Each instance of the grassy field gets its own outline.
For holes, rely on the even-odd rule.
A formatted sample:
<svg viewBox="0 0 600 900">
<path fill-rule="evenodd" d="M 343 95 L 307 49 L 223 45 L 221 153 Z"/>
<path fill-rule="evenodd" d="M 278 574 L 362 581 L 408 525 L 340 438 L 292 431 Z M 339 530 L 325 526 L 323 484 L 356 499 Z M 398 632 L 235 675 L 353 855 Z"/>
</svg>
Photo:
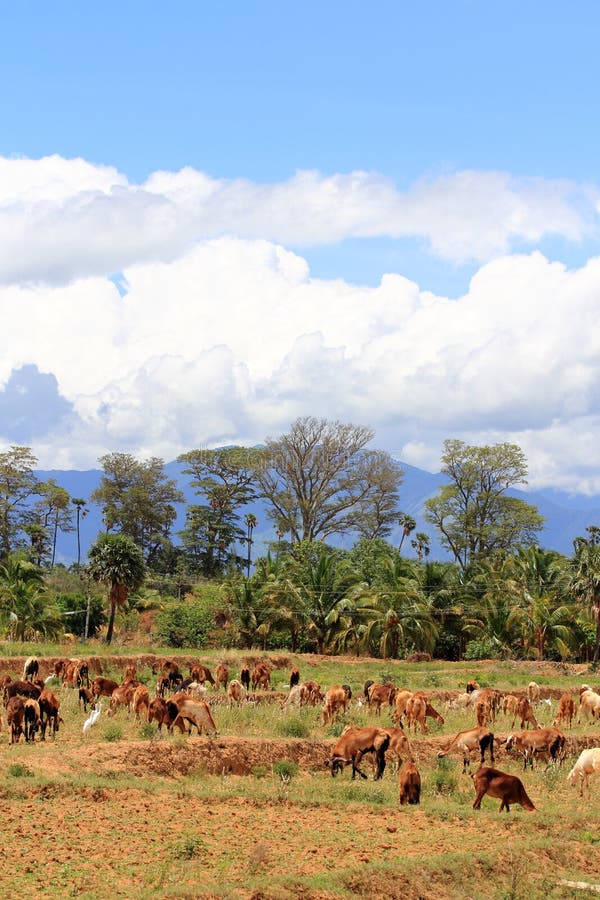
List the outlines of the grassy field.
<svg viewBox="0 0 600 900">
<path fill-rule="evenodd" d="M 445 707 L 444 692 L 462 689 L 468 678 L 507 690 L 523 688 L 532 679 L 546 689 L 576 691 L 581 682 L 597 683 L 585 668 L 530 663 L 414 663 L 272 654 L 274 688 L 285 688 L 290 666 L 297 663 L 303 679 L 315 679 L 324 686 L 348 682 L 358 696 L 365 680 L 391 677 L 398 686 L 428 690 L 446 722 L 410 739 L 424 783 L 421 806 L 399 808 L 397 777 L 390 764 L 382 781 L 351 781 L 348 771 L 334 780 L 320 761 L 343 722 L 324 729 L 314 708 L 284 714 L 277 703 L 231 710 L 219 703 L 212 708 L 219 732 L 218 739 L 159 736 L 154 725 L 132 722 L 123 711 L 111 719 L 105 716 L 84 736 L 76 691 L 57 686 L 64 721 L 55 743 L 9 746 L 5 727 L 0 737 L 0 799 L 3 828 L 1 883 L 4 896 L 167 898 L 218 897 L 229 898 L 444 897 L 582 897 L 592 890 L 567 883 L 600 884 L 600 784 L 593 783 L 590 801 L 565 782 L 571 758 L 561 767 L 523 773 L 521 761 L 498 754 L 497 767 L 522 777 L 537 810 L 529 813 L 516 806 L 507 814 L 498 812 L 499 801 L 485 798 L 480 812 L 473 811 L 474 789 L 458 758 L 438 760 L 435 750 L 459 730 L 473 726 L 473 714 Z M 208 774 L 204 762 L 220 754 L 237 755 L 251 775 L 238 776 L 225 767 L 219 774 Z M 138 655 L 128 648 L 102 658 L 103 673 L 120 679 L 125 658 Z M 101 655 L 101 648 L 35 648 L 37 657 Z M 194 655 L 211 666 L 225 660 L 237 674 L 244 653 Z M 2 668 L 16 674 L 22 647 L 3 646 Z M 591 724 L 574 727 L 574 735 L 600 746 L 600 730 Z M 344 721 L 365 724 L 378 721 L 364 709 L 354 706 Z M 556 710 L 556 702 L 538 707 L 541 723 L 549 724 Z M 506 734 L 511 724 L 501 716 L 494 727 L 497 735 Z M 138 674 L 151 687 L 155 679 L 147 664 Z M 380 722 L 391 724 L 387 709 Z"/>
</svg>

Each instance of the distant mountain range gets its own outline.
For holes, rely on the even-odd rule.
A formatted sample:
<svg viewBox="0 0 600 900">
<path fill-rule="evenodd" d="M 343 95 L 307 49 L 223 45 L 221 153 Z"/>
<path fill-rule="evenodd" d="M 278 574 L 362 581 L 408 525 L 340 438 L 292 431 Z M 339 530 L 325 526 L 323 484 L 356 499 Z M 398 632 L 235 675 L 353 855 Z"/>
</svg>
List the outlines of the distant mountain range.
<svg viewBox="0 0 600 900">
<path fill-rule="evenodd" d="M 574 538 L 585 533 L 586 526 L 600 524 L 600 496 L 571 495 L 551 488 L 538 491 L 514 491 L 513 494 L 536 506 L 547 522 L 540 536 L 540 545 L 571 556 Z M 424 519 L 424 504 L 447 479 L 441 473 L 433 474 L 401 462 L 405 475 L 400 491 L 402 512 L 411 515 L 417 522 L 416 530 L 429 534 L 431 545 L 431 559 L 447 560 L 448 556 L 437 540 L 432 528 Z M 101 470 L 94 469 L 85 471 L 67 470 L 37 471 L 37 476 L 42 480 L 53 478 L 74 497 L 81 497 L 88 501 L 87 513 L 81 523 L 82 562 L 86 559 L 87 551 L 102 529 L 101 510 L 88 500 L 98 485 L 102 474 Z M 267 543 L 276 540 L 274 528 L 262 503 L 256 502 L 243 511 L 255 513 L 259 523 L 254 533 L 253 556 L 261 555 Z M 77 553 L 75 532 L 59 535 L 57 547 L 57 561 L 68 565 L 76 561 Z M 168 476 L 176 480 L 188 503 L 198 503 L 198 498 L 190 487 L 187 476 L 183 476 L 178 462 L 170 462 L 165 467 Z M 174 534 L 184 526 L 185 507 L 182 503 L 174 530 Z M 401 534 L 399 526 L 389 538 L 391 543 L 399 544 Z M 414 553 L 408 540 L 404 542 L 403 553 L 411 557 Z M 240 548 L 240 553 L 245 556 L 245 548 Z"/>
</svg>

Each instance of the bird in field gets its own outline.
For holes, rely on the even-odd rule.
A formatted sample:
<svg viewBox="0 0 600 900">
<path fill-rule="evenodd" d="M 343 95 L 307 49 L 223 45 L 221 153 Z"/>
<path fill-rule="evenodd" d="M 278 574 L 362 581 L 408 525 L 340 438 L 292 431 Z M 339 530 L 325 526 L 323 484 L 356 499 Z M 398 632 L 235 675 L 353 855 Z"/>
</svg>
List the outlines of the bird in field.
<svg viewBox="0 0 600 900">
<path fill-rule="evenodd" d="M 83 733 L 86 733 L 97 721 L 100 715 L 102 703 L 101 700 L 98 704 L 97 708 L 93 709 L 83 725 Z"/>
</svg>

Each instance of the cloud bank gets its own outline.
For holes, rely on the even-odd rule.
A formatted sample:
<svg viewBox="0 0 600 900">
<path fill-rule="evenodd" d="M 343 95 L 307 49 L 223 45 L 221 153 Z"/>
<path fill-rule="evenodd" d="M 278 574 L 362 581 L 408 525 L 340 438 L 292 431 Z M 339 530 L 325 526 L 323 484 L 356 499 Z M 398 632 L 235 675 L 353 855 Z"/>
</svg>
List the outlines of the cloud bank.
<svg viewBox="0 0 600 900">
<path fill-rule="evenodd" d="M 435 470 L 445 437 L 458 437 L 472 443 L 511 440 L 520 444 L 529 458 L 532 485 L 600 493 L 598 458 L 600 419 L 600 258 L 572 271 L 537 252 L 511 253 L 512 241 L 535 243 L 550 233 L 575 241 L 590 237 L 597 226 L 595 190 L 560 181 L 514 180 L 505 174 L 465 172 L 426 180 L 401 193 L 386 179 L 364 173 L 329 177 L 302 172 L 280 186 L 218 181 L 192 170 L 155 174 L 142 186 L 131 185 L 114 169 L 53 157 L 42 160 L 0 160 L 0 341 L 0 405 L 10 409 L 12 426 L 0 428 L 3 447 L 14 442 L 15 433 L 34 436 L 33 448 L 44 468 L 91 467 L 102 453 L 115 449 L 170 459 L 188 448 L 231 442 L 253 443 L 282 432 L 297 415 L 312 414 L 370 425 L 377 430 L 377 442 L 410 463 Z M 376 288 L 313 278 L 298 247 L 355 236 L 420 236 L 434 252 L 450 260 L 479 259 L 481 263 L 465 295 L 453 300 L 423 291 L 400 274 L 386 274 Z M 44 415 L 34 424 L 36 394 L 45 399 Z M 120 272 L 121 292 L 109 276 Z"/>
</svg>

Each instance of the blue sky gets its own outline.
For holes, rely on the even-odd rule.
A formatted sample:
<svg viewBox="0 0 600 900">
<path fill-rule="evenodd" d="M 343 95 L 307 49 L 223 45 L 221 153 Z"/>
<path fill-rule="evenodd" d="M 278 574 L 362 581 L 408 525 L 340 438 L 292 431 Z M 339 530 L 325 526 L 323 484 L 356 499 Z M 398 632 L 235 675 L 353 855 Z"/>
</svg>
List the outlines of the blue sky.
<svg viewBox="0 0 600 900">
<path fill-rule="evenodd" d="M 596 3 L 355 3 L 186 3 L 0 3 L 0 239 L 0 314 L 13 333 L 2 354 L 0 409 L 14 409 L 15 390 L 28 395 L 16 430 L 29 439 L 44 466 L 88 467 L 102 452 L 119 449 L 171 457 L 193 445 L 257 440 L 282 431 L 297 414 L 338 416 L 374 426 L 378 440 L 413 464 L 434 469 L 445 437 L 521 443 L 529 458 L 533 484 L 600 493 L 598 298 L 598 32 L 600 9 Z M 14 418 L 0 432 L 5 446 L 14 440 Z"/>
</svg>

